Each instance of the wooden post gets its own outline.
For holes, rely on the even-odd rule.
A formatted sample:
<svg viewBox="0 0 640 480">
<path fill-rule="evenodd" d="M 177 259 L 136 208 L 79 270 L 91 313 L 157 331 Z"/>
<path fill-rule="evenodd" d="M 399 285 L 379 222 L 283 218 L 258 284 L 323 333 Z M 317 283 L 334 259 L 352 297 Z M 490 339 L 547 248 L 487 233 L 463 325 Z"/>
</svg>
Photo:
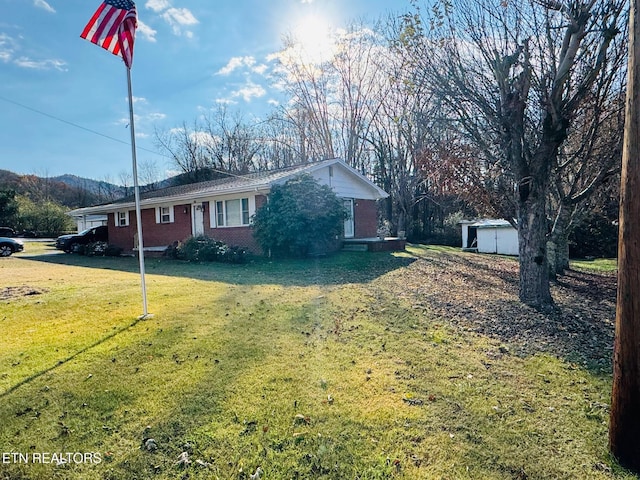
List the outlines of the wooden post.
<svg viewBox="0 0 640 480">
<path fill-rule="evenodd" d="M 630 0 L 629 49 L 627 93 L 621 183 L 618 259 L 618 283 L 613 382 L 609 432 L 609 445 L 611 452 L 623 466 L 640 473 L 640 97 L 640 29 L 638 11 L 640 0 Z"/>
</svg>

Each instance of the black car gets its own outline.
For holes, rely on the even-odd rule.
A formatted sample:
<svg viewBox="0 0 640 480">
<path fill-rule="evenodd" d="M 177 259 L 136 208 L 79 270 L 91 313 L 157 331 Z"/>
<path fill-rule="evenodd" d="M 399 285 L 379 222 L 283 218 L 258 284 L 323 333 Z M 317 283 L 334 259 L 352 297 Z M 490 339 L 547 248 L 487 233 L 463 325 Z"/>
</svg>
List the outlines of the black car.
<svg viewBox="0 0 640 480">
<path fill-rule="evenodd" d="M 19 240 L 16 240 L 8 237 L 4 237 L 0 236 L 0 257 L 5 257 L 9 256 L 13 253 L 23 251 L 24 247 L 23 243 Z"/>
<path fill-rule="evenodd" d="M 57 249 L 62 250 L 67 253 L 73 253 L 79 245 L 84 245 L 99 241 L 108 241 L 108 226 L 99 226 L 97 227 L 89 228 L 77 234 L 63 235 L 57 238 L 55 245 Z"/>
<path fill-rule="evenodd" d="M 7 237 L 12 238 L 16 236 L 15 232 L 12 228 L 8 227 L 1 226 L 0 229 L 0 237 Z"/>
</svg>

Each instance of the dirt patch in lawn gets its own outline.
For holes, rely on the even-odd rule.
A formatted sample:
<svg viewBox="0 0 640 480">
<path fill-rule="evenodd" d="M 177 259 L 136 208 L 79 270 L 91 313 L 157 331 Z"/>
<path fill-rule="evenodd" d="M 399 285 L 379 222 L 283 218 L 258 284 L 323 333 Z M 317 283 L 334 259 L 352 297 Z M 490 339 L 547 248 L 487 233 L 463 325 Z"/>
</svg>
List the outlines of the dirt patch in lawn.
<svg viewBox="0 0 640 480">
<path fill-rule="evenodd" d="M 28 286 L 20 286 L 16 287 L 6 287 L 0 288 L 0 301 L 12 300 L 15 299 L 29 296 L 40 295 L 46 292 L 46 290 L 36 288 Z"/>
<path fill-rule="evenodd" d="M 611 371 L 616 303 L 616 275 L 592 273 L 570 270 L 552 283 L 552 294 L 557 308 L 542 312 L 522 304 L 518 298 L 518 264 L 516 260 L 499 256 L 452 253 L 428 253 L 405 269 L 401 281 L 391 282 L 389 286 L 400 296 L 411 300 L 416 308 L 423 308 L 448 323 L 460 328 L 497 338 L 518 354 L 548 353 L 606 372 Z"/>
</svg>

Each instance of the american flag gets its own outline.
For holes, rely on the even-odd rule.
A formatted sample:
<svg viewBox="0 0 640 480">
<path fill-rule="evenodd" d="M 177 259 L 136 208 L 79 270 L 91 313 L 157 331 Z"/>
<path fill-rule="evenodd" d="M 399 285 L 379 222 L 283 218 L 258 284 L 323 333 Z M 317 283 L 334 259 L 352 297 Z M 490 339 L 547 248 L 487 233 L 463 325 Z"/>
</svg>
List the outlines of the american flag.
<svg viewBox="0 0 640 480">
<path fill-rule="evenodd" d="M 122 58 L 127 67 L 131 68 L 135 35 L 137 24 L 137 14 L 134 2 L 130 0 L 104 0 L 82 32 L 80 36 Z"/>
</svg>

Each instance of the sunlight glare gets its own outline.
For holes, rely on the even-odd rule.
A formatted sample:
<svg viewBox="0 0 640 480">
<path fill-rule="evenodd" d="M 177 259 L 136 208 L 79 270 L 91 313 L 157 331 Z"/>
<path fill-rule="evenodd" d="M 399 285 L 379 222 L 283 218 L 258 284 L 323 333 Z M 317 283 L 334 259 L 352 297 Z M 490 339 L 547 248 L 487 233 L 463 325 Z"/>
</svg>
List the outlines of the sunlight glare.
<svg viewBox="0 0 640 480">
<path fill-rule="evenodd" d="M 306 61 L 313 63 L 319 63 L 330 58 L 335 47 L 334 41 L 332 37 L 330 25 L 326 18 L 319 15 L 310 15 L 300 19 L 297 24 L 293 32 L 293 39 L 301 54 Z"/>
</svg>

